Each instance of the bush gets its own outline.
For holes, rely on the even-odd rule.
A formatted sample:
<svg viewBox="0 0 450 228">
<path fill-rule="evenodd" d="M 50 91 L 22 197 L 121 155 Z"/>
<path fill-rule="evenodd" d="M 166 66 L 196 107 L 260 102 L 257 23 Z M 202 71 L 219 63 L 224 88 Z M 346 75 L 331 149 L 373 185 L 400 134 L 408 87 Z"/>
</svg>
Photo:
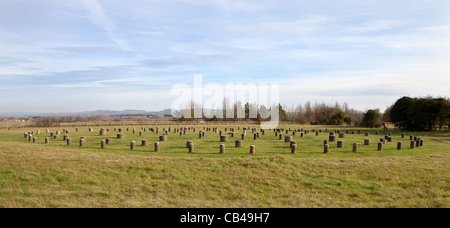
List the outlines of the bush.
<svg viewBox="0 0 450 228">
<path fill-rule="evenodd" d="M 51 117 L 40 117 L 42 118 L 37 118 L 35 119 L 35 123 L 36 127 L 54 127 L 56 126 L 55 121 L 55 119 Z"/>
<path fill-rule="evenodd" d="M 337 113 L 332 116 L 331 121 L 332 125 L 342 125 L 345 121 L 346 115 L 343 111 Z"/>
<path fill-rule="evenodd" d="M 411 131 L 429 131 L 436 130 L 437 128 L 441 129 L 450 124 L 450 101 L 443 98 L 437 98 L 437 99 L 429 97 L 425 98 L 417 98 L 403 97 L 395 103 L 391 110 L 390 116 L 393 123 L 401 129 Z"/>
<path fill-rule="evenodd" d="M 351 125 L 352 123 L 352 118 L 350 117 L 345 117 L 344 121 L 346 124 Z"/>
<path fill-rule="evenodd" d="M 368 127 L 372 128 L 381 127 L 381 116 L 378 110 L 369 110 L 364 116 L 362 124 L 363 127 Z"/>
</svg>

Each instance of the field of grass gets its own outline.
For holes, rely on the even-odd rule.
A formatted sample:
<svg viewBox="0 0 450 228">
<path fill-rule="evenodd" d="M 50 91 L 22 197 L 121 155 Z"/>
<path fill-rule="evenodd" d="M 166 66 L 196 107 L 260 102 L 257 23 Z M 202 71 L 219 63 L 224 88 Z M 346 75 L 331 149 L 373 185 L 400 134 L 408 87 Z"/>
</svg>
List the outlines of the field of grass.
<svg viewBox="0 0 450 228">
<path fill-rule="evenodd" d="M 293 139 L 299 143 L 298 154 L 291 154 L 289 144 L 277 138 L 271 130 L 255 141 L 250 130 L 242 148 L 234 148 L 234 143 L 240 136 L 242 129 L 226 145 L 226 154 L 219 154 L 219 135 L 208 131 L 205 138 L 199 140 L 198 133 L 204 126 L 196 126 L 197 132 L 189 132 L 181 137 L 176 133 L 169 133 L 169 142 L 161 142 L 161 152 L 154 152 L 153 143 L 158 141 L 160 135 L 147 131 L 141 136 L 132 134 L 131 128 L 141 131 L 141 126 L 134 126 L 124 132 L 125 140 L 116 139 L 117 133 L 112 126 L 106 136 L 99 136 L 99 127 L 92 134 L 85 126 L 75 133 L 75 128 L 69 128 L 73 146 L 67 146 L 61 135 L 59 139 L 51 139 L 50 144 L 44 144 L 44 138 L 49 136 L 43 128 L 38 136 L 38 143 L 34 144 L 25 140 L 23 134 L 37 129 L 0 129 L 0 207 L 252 207 L 450 207 L 450 133 L 406 133 L 407 137 L 402 140 L 400 132 L 392 132 L 394 141 L 386 144 L 383 152 L 378 152 L 376 143 L 384 136 L 376 135 L 374 129 L 368 138 L 362 134 L 346 135 L 344 148 L 338 149 L 336 143 L 331 143 L 331 153 L 323 154 L 323 140 L 328 139 L 328 133 L 323 133 L 318 136 L 312 133 L 302 138 L 297 134 Z M 424 139 L 424 147 L 409 150 L 409 135 L 416 135 Z M 347 129 L 327 126 L 281 126 L 294 129 Z M 196 153 L 188 153 L 185 141 L 194 141 Z M 112 138 L 112 144 L 100 150 L 100 140 Z M 81 148 L 78 144 L 79 137 L 88 137 L 85 146 Z M 249 145 L 256 145 L 256 154 L 249 155 Z M 149 139 L 149 147 L 139 146 L 142 139 Z M 404 149 L 400 152 L 396 148 L 398 141 L 404 142 Z M 359 143 L 358 153 L 352 152 L 352 143 Z M 136 141 L 136 150 L 130 150 L 130 140 Z M 372 146 L 363 146 L 364 139 L 371 139 Z M 159 126 L 161 132 L 166 126 Z M 220 130 L 224 131 L 225 126 L 220 126 Z M 52 132 L 63 128 L 53 128 Z M 363 133 L 369 129 L 362 129 Z"/>
</svg>

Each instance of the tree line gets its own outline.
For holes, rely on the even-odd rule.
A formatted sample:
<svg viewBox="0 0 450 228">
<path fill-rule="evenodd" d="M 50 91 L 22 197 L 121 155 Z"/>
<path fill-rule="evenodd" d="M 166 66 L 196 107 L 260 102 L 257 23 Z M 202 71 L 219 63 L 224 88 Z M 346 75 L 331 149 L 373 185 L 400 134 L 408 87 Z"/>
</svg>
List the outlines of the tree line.
<svg viewBox="0 0 450 228">
<path fill-rule="evenodd" d="M 98 115 L 80 116 L 66 116 L 44 117 L 35 117 L 34 120 L 36 127 L 57 127 L 64 123 L 106 123 L 115 122 L 119 123 L 124 120 L 124 118 L 118 117 L 113 118 L 109 115 L 103 114 L 96 114 Z M 132 116 L 126 118 L 127 121 L 145 122 L 152 120 L 146 116 Z"/>
<path fill-rule="evenodd" d="M 337 102 L 333 104 L 307 102 L 303 105 L 299 105 L 290 107 L 278 105 L 279 113 L 279 121 L 288 122 L 299 124 L 322 125 L 346 125 L 359 126 L 373 128 L 378 128 L 382 126 L 386 123 L 393 123 L 400 129 L 411 131 L 428 131 L 442 129 L 446 127 L 450 128 L 450 100 L 445 98 L 434 98 L 430 97 L 422 98 L 417 98 L 403 97 L 394 104 L 387 108 L 385 112 L 381 113 L 380 109 L 368 110 L 365 112 L 350 108 L 347 103 L 341 104 Z M 269 109 L 267 107 L 249 103 L 243 104 L 239 102 L 232 105 L 225 98 L 222 110 L 215 110 L 216 114 L 222 112 L 221 117 L 207 118 L 203 116 L 203 121 L 244 121 L 248 120 L 255 121 L 267 121 L 271 118 L 266 119 L 262 118 L 259 114 L 255 117 L 251 117 L 252 110 L 260 111 Z M 177 120 L 181 121 L 190 121 L 199 120 L 193 118 L 195 108 L 201 108 L 200 105 L 191 102 L 185 109 L 178 111 L 181 113 L 190 113 L 191 118 L 182 117 Z M 234 112 L 234 118 L 226 118 L 226 111 L 231 106 Z M 243 109 L 245 113 L 245 118 L 238 118 L 237 109 Z"/>
<path fill-rule="evenodd" d="M 280 104 L 276 107 L 279 109 L 279 121 L 301 124 L 322 125 L 357 125 L 361 124 L 365 113 L 351 108 L 350 109 L 347 103 L 341 104 L 338 102 L 332 105 L 324 103 L 314 103 L 308 102 L 303 105 L 298 105 L 294 107 L 288 107 Z M 231 105 L 230 105 L 229 101 L 225 100 L 221 109 L 211 111 L 216 115 L 212 118 L 208 118 L 204 115 L 201 119 L 204 121 L 244 121 L 248 120 L 253 121 L 267 121 L 272 118 L 262 118 L 259 112 L 270 110 L 270 108 L 263 105 L 237 102 Z M 191 103 L 181 110 L 175 112 L 177 116 L 182 116 L 177 120 L 182 121 L 198 121 L 198 118 L 194 118 L 194 109 L 202 109 L 201 105 L 191 102 Z M 244 114 L 239 118 L 238 109 L 243 110 Z M 233 117 L 227 116 L 227 111 L 235 114 Z M 256 115 L 251 115 L 252 112 L 257 113 Z"/>
<path fill-rule="evenodd" d="M 410 131 L 429 131 L 442 130 L 446 127 L 450 128 L 450 100 L 445 98 L 434 98 L 430 97 L 420 98 L 403 97 L 396 102 L 395 104 L 388 108 L 387 113 L 389 113 L 390 119 L 398 128 Z"/>
<path fill-rule="evenodd" d="M 430 97 L 418 98 L 403 97 L 387 108 L 385 112 L 381 113 L 379 109 L 364 112 L 350 108 L 347 103 L 341 104 L 337 102 L 333 104 L 305 102 L 306 104 L 289 107 L 280 104 L 275 108 L 279 108 L 279 120 L 283 122 L 288 122 L 298 124 L 323 125 L 348 125 L 375 128 L 381 127 L 385 123 L 394 123 L 399 129 L 411 131 L 426 131 L 441 130 L 446 128 L 450 128 L 450 100 L 445 98 L 434 98 Z M 267 121 L 271 118 L 265 119 L 261 117 L 260 111 L 266 111 L 271 109 L 262 105 L 237 102 L 231 106 L 225 99 L 222 110 L 214 110 L 215 114 L 223 113 L 212 118 L 207 118 L 203 115 L 202 121 Z M 90 116 L 72 116 L 50 117 L 35 118 L 35 124 L 39 127 L 48 127 L 57 126 L 63 123 L 88 122 L 115 122 L 123 120 L 119 118 L 113 118 L 108 115 L 92 115 Z M 194 119 L 194 110 L 202 107 L 192 102 L 183 109 L 176 112 L 181 113 L 190 113 L 191 118 L 181 117 L 176 121 L 198 121 L 198 119 Z M 144 122 L 150 120 L 148 117 L 132 117 L 126 120 L 140 121 Z M 227 108 L 234 112 L 234 117 L 230 118 L 226 114 Z M 244 116 L 238 117 L 238 109 L 243 110 Z"/>
</svg>

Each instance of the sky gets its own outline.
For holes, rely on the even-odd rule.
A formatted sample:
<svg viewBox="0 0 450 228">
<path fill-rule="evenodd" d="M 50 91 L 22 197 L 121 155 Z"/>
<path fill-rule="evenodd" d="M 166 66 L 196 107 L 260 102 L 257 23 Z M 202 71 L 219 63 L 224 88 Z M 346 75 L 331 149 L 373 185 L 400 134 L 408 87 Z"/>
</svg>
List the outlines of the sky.
<svg viewBox="0 0 450 228">
<path fill-rule="evenodd" d="M 153 111 L 168 109 L 177 97 L 169 93 L 175 83 L 193 83 L 195 75 L 202 74 L 204 83 L 280 83 L 280 103 L 289 106 L 311 102 L 347 102 L 349 106 L 363 111 L 374 108 L 384 109 L 403 96 L 450 96 L 450 0 L 317 0 L 313 1 L 293 0 L 207 0 L 63 0 L 0 0 L 0 112 L 66 112 L 133 109 Z"/>
</svg>

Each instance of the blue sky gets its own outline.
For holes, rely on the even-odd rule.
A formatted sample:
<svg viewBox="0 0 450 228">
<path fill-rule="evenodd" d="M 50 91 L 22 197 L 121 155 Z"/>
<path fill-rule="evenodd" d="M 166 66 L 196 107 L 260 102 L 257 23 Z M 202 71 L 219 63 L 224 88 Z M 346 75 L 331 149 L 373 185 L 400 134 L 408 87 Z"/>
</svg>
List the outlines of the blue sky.
<svg viewBox="0 0 450 228">
<path fill-rule="evenodd" d="M 446 0 L 344 0 L 318 0 L 314 1 L 288 0 L 245 0 L 241 1 L 221 0 L 130 0 L 126 1 L 112 0 L 0 0 L 0 112 L 67 112 L 106 109 L 120 110 L 129 109 L 158 110 L 169 108 L 176 97 L 170 94 L 171 87 L 178 82 L 193 83 L 194 74 L 203 74 L 205 82 L 229 83 L 244 82 L 279 82 L 281 87 L 280 101 L 288 106 L 308 101 L 329 102 L 347 102 L 352 107 L 362 110 L 369 108 L 385 108 L 401 96 L 448 96 L 450 81 L 450 1 Z"/>
</svg>

